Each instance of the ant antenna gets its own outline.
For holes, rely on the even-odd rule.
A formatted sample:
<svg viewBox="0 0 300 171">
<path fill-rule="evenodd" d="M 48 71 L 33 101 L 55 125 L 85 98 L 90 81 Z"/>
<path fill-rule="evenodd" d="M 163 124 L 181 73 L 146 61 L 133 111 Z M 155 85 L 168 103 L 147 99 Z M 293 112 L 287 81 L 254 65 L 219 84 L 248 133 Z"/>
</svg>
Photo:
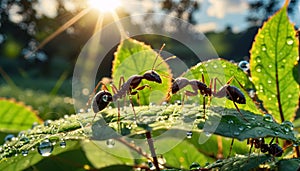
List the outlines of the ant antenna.
<svg viewBox="0 0 300 171">
<path fill-rule="evenodd" d="M 158 64 L 156 67 L 160 66 L 160 65 L 169 60 L 174 59 L 177 57 L 175 56 L 171 56 L 167 58 Z"/>
<path fill-rule="evenodd" d="M 158 57 L 160 54 L 162 50 L 165 46 L 165 42 L 161 47 L 157 55 L 153 64 L 152 69 L 153 70 Z"/>
</svg>

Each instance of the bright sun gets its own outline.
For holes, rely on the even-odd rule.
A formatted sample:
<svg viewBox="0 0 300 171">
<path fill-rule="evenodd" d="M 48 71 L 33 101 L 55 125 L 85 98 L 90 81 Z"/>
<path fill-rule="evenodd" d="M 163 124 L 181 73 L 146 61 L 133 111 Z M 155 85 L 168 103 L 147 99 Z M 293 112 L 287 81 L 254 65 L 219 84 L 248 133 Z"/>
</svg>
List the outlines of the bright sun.
<svg viewBox="0 0 300 171">
<path fill-rule="evenodd" d="M 115 9 L 121 5 L 121 4 L 120 0 L 88 0 L 89 5 L 93 8 L 97 9 L 102 12 L 111 12 L 115 10 Z"/>
</svg>

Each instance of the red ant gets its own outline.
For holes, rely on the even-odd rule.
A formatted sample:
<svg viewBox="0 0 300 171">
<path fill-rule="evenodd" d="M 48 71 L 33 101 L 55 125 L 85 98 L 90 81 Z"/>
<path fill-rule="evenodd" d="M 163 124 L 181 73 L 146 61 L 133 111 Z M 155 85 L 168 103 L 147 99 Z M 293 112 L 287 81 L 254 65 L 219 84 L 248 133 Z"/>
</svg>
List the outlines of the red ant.
<svg viewBox="0 0 300 171">
<path fill-rule="evenodd" d="M 201 95 L 203 95 L 203 106 L 204 114 L 203 118 L 205 118 L 205 97 L 207 96 L 211 97 L 212 96 L 219 98 L 221 98 L 225 97 L 232 101 L 240 115 L 247 121 L 243 116 L 243 115 L 236 104 L 234 103 L 244 104 L 246 103 L 246 99 L 244 95 L 241 90 L 234 86 L 230 85 L 234 77 L 231 77 L 224 86 L 222 86 L 217 92 L 216 87 L 216 81 L 217 79 L 220 84 L 222 84 L 220 80 L 217 78 L 214 79 L 214 88 L 213 92 L 211 87 L 212 85 L 213 80 L 212 78 L 209 88 L 204 82 L 204 77 L 202 74 L 202 82 L 199 81 L 194 79 L 193 80 L 189 80 L 186 78 L 180 77 L 173 80 L 171 91 L 173 95 L 174 94 L 176 93 L 181 89 L 182 89 L 188 85 L 191 85 L 193 91 L 185 91 L 184 95 L 187 96 L 194 96 L 198 95 L 198 91 L 199 89 Z M 243 87 L 239 81 L 237 80 L 240 86 Z M 169 95 L 168 99 L 171 96 Z"/>
<path fill-rule="evenodd" d="M 94 95 L 101 84 L 102 85 L 106 88 L 104 89 L 102 88 L 94 97 L 93 101 L 92 102 L 92 108 L 95 114 L 93 121 L 95 118 L 97 113 L 105 108 L 110 102 L 115 101 L 124 97 L 129 96 L 129 98 L 136 120 L 136 115 L 132 99 L 132 95 L 138 95 L 138 91 L 150 86 L 146 84 L 147 85 L 139 86 L 139 85 L 143 79 L 161 84 L 162 80 L 160 76 L 154 69 L 155 62 L 156 62 L 158 57 L 165 45 L 166 44 L 163 44 L 158 53 L 154 62 L 152 69 L 147 71 L 142 75 L 134 75 L 128 78 L 128 79 L 125 83 L 125 81 L 124 77 L 121 77 L 119 83 L 119 89 L 113 84 L 111 84 L 113 93 L 114 95 L 107 91 L 107 87 L 105 85 L 102 81 L 99 81 L 93 92 Z M 119 122 L 120 114 L 120 108 L 118 103 L 118 120 Z M 87 104 L 90 104 L 91 98 L 90 96 L 90 98 Z"/>
<path fill-rule="evenodd" d="M 247 144 L 251 144 L 251 146 L 249 152 L 249 156 L 251 152 L 251 150 L 253 147 L 254 144 L 254 147 L 261 150 L 261 152 L 266 153 L 268 152 L 271 155 L 275 157 L 279 157 L 282 156 L 283 152 L 283 149 L 277 144 L 279 143 L 272 144 L 275 138 L 276 137 L 273 137 L 269 144 L 265 144 L 264 138 L 254 138 L 249 140 L 248 138 L 247 143 Z"/>
</svg>

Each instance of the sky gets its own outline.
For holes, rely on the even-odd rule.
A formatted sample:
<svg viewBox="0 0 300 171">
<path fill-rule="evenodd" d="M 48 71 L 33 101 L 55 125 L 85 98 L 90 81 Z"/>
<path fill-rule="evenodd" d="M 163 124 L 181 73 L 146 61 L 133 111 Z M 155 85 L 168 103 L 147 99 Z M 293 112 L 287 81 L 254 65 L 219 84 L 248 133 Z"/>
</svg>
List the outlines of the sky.
<svg viewBox="0 0 300 171">
<path fill-rule="evenodd" d="M 245 30 L 250 25 L 246 22 L 246 18 L 248 13 L 248 0 L 197 0 L 200 4 L 200 9 L 193 15 L 198 23 L 196 26 L 198 30 L 203 32 L 210 31 L 221 31 L 225 29 L 228 25 L 232 26 L 234 32 L 239 32 Z M 125 9 L 132 14 L 139 14 L 144 13 L 152 9 L 156 12 L 160 12 L 160 6 L 161 0 L 123 0 L 122 3 L 126 4 Z M 294 16 L 290 16 L 290 18 L 298 27 L 300 24 L 300 6 L 299 4 L 294 8 L 296 8 Z M 281 3 L 277 5 L 282 6 Z M 285 2 L 282 0 L 282 4 Z"/>
<path fill-rule="evenodd" d="M 234 32 L 239 32 L 244 30 L 250 25 L 246 22 L 246 18 L 248 11 L 248 0 L 197 0 L 200 5 L 200 9 L 194 15 L 195 19 L 197 22 L 196 29 L 202 32 L 211 31 L 222 31 L 229 25 L 231 26 Z M 147 13 L 150 10 L 155 12 L 162 13 L 160 9 L 161 5 L 161 0 L 121 0 L 121 3 L 126 12 L 130 13 L 132 15 Z M 34 9 L 36 9 L 38 17 L 44 15 L 51 18 L 57 16 L 57 10 L 58 4 L 56 0 L 38 0 L 39 3 L 34 5 Z M 300 24 L 300 3 L 295 8 L 295 15 L 289 17 L 298 27 Z M 74 6 L 72 6 L 72 0 L 63 0 L 64 4 L 70 10 L 74 9 Z M 18 9 L 16 6 L 12 11 L 15 15 L 15 20 L 17 21 L 21 19 L 17 14 Z M 285 2 L 282 0 L 282 4 Z"/>
</svg>

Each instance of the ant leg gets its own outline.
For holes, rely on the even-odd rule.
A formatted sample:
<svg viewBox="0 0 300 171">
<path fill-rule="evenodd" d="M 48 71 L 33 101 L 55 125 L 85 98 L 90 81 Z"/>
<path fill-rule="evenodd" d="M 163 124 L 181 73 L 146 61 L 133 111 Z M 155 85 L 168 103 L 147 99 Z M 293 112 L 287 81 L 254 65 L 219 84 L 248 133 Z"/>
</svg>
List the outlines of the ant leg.
<svg viewBox="0 0 300 171">
<path fill-rule="evenodd" d="M 136 113 L 134 108 L 133 99 L 132 101 L 132 96 L 133 95 L 129 94 L 129 98 L 133 111 L 135 119 L 135 123 L 136 121 Z"/>
<path fill-rule="evenodd" d="M 234 141 L 234 139 L 233 137 L 231 142 L 229 154 L 227 158 L 229 158 L 231 155 L 233 145 Z"/>
<path fill-rule="evenodd" d="M 238 107 L 234 101 L 233 103 L 236 109 L 244 120 L 247 122 L 249 122 L 244 116 L 241 112 L 239 108 Z"/>
<path fill-rule="evenodd" d="M 253 148 L 253 142 L 250 138 L 250 141 L 248 138 L 247 143 L 248 145 L 250 143 L 251 144 L 249 152 L 248 159 L 249 160 L 252 148 Z"/>
<path fill-rule="evenodd" d="M 203 117 L 205 121 L 206 115 L 206 109 L 205 102 L 206 104 L 205 99 L 205 95 L 203 95 L 203 114 L 204 112 Z"/>
</svg>

